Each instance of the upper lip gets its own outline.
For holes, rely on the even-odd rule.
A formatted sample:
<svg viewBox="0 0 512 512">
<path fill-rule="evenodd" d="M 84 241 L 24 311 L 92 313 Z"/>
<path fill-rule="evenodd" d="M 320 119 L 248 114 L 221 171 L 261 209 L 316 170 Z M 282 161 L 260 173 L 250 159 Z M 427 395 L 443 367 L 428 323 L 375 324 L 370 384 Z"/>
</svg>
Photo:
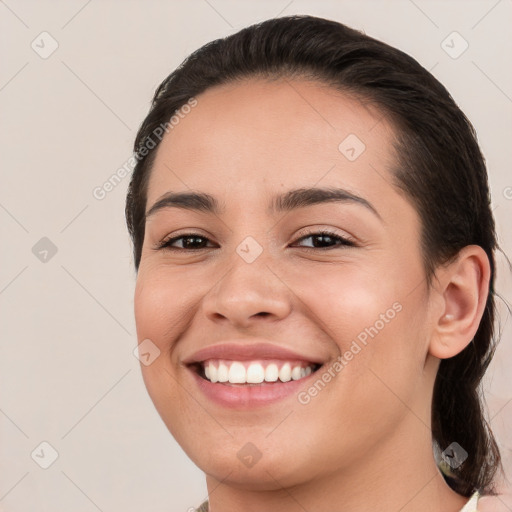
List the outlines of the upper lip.
<svg viewBox="0 0 512 512">
<path fill-rule="evenodd" d="M 268 342 L 250 343 L 247 340 L 239 342 L 229 342 L 212 345 L 199 350 L 184 359 L 183 363 L 188 365 L 202 362 L 209 359 L 220 359 L 240 361 L 263 359 L 276 359 L 288 361 L 294 361 L 298 360 L 318 364 L 322 364 L 326 361 L 320 359 L 316 356 L 311 356 L 292 351 L 292 350 Z"/>
</svg>

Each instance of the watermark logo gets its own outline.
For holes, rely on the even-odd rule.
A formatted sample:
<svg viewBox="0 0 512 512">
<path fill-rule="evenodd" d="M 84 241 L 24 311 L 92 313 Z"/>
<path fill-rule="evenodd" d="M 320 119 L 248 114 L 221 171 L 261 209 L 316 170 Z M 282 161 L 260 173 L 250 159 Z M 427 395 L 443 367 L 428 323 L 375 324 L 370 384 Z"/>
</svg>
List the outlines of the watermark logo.
<svg viewBox="0 0 512 512">
<path fill-rule="evenodd" d="M 58 250 L 57 246 L 47 237 L 42 237 L 32 248 L 32 252 L 42 263 L 46 263 L 50 261 L 57 252 Z"/>
<path fill-rule="evenodd" d="M 31 43 L 31 48 L 38 54 L 40 58 L 45 59 L 49 58 L 54 52 L 58 49 L 59 45 L 56 39 L 52 35 L 45 31 L 42 31 Z"/>
<path fill-rule="evenodd" d="M 352 162 L 356 160 L 365 150 L 366 146 L 362 140 L 354 134 L 350 134 L 339 144 L 338 149 L 348 160 Z"/>
<path fill-rule="evenodd" d="M 468 454 L 457 442 L 453 442 L 441 453 L 441 457 L 452 469 L 456 469 L 461 466 L 468 456 Z"/>
<path fill-rule="evenodd" d="M 452 31 L 441 43 L 441 48 L 453 59 L 457 59 L 469 48 L 469 44 L 466 39 L 464 39 L 462 35 L 456 31 Z"/>
<path fill-rule="evenodd" d="M 237 246 L 236 251 L 242 259 L 248 263 L 252 263 L 260 256 L 263 251 L 262 247 L 252 236 L 248 236 Z"/>
<path fill-rule="evenodd" d="M 56 449 L 47 441 L 43 441 L 33 450 L 31 454 L 31 458 L 43 469 L 48 469 L 57 459 L 59 455 Z"/>
<path fill-rule="evenodd" d="M 251 468 L 261 459 L 262 455 L 261 451 L 252 443 L 248 441 L 237 453 L 237 457 L 246 467 Z"/>
<path fill-rule="evenodd" d="M 157 345 L 149 339 L 145 339 L 139 344 L 135 348 L 133 352 L 134 356 L 145 366 L 151 365 L 159 356 L 161 352 Z"/>
</svg>

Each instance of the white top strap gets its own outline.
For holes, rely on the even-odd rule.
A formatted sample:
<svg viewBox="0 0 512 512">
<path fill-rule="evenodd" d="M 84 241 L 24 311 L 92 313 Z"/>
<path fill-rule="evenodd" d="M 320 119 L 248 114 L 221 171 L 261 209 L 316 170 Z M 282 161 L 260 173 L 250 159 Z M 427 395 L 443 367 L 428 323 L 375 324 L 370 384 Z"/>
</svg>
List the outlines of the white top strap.
<svg viewBox="0 0 512 512">
<path fill-rule="evenodd" d="M 479 497 L 479 495 L 478 491 L 473 494 L 469 500 L 461 510 L 460 512 L 478 512 L 477 505 Z"/>
</svg>

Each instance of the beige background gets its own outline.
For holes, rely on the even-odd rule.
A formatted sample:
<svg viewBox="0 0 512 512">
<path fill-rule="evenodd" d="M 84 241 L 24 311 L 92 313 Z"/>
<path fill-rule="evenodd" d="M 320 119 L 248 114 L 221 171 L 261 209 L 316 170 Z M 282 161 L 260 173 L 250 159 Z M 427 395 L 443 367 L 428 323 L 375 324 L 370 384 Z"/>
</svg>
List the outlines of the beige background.
<svg viewBox="0 0 512 512">
<path fill-rule="evenodd" d="M 124 223 L 124 201 L 128 177 L 99 201 L 92 193 L 128 160 L 136 130 L 146 113 L 154 89 L 190 52 L 212 39 L 228 35 L 245 26 L 280 14 L 307 13 L 339 20 L 409 52 L 446 85 L 476 127 L 488 163 L 495 211 L 503 250 L 512 256 L 512 187 L 510 143 L 512 139 L 511 0 L 450 1 L 233 1 L 223 0 L 161 1 L 58 1 L 0 0 L 1 65 L 0 70 L 1 159 L 0 220 L 2 246 L 0 272 L 0 510 L 11 512 L 66 511 L 184 511 L 199 504 L 207 493 L 202 473 L 184 455 L 159 418 L 144 388 L 137 359 L 132 352 L 136 345 L 132 297 L 134 281 L 130 244 Z M 509 368 L 512 361 L 510 317 L 502 306 L 503 339 L 486 383 L 492 425 L 499 437 L 510 475 L 512 466 L 512 381 Z M 446 53 L 441 43 L 456 30 L 470 46 L 456 59 Z M 510 303 L 512 280 L 501 256 L 498 290 Z M 51 449 L 40 442 L 48 442 L 59 456 L 46 470 L 39 465 L 51 462 Z M 463 39 L 454 39 L 452 53 L 462 50 Z M 58 251 L 53 255 L 48 241 L 38 242 L 46 236 Z"/>
</svg>

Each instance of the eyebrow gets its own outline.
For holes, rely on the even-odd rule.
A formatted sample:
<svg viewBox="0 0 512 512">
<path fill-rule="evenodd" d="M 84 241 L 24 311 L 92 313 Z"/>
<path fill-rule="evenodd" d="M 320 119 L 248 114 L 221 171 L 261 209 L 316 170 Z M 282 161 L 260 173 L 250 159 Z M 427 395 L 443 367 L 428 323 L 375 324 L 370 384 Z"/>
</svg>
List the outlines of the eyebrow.
<svg viewBox="0 0 512 512">
<path fill-rule="evenodd" d="M 287 191 L 288 192 L 272 197 L 269 208 L 269 213 L 286 212 L 318 204 L 334 202 L 353 203 L 364 206 L 381 220 L 383 219 L 373 205 L 366 199 L 344 189 L 338 188 L 300 188 Z M 146 219 L 160 210 L 173 207 L 208 213 L 220 214 L 222 209 L 217 199 L 207 193 L 191 192 L 167 192 L 146 212 Z"/>
</svg>

